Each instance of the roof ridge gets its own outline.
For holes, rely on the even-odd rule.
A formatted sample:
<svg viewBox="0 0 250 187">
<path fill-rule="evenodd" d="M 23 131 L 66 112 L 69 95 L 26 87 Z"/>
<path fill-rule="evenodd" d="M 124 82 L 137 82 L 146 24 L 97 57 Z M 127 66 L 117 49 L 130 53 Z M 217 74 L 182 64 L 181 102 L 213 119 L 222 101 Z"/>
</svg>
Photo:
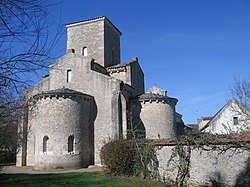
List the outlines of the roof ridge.
<svg viewBox="0 0 250 187">
<path fill-rule="evenodd" d="M 215 121 L 214 120 L 221 112 L 225 110 L 225 108 L 231 104 L 233 102 L 234 102 L 235 99 L 231 99 L 231 100 L 227 102 L 227 103 L 222 106 L 224 107 L 222 107 L 215 113 L 207 124 L 200 129 L 200 131 L 206 130 L 205 129 L 209 126 L 211 126 L 209 125 L 213 122 L 211 121 Z"/>
<path fill-rule="evenodd" d="M 97 17 L 85 19 L 73 22 L 71 22 L 64 25 L 67 25 L 65 26 L 74 24 L 78 23 L 90 21 L 104 18 L 108 18 L 105 16 L 97 16 Z"/>
</svg>

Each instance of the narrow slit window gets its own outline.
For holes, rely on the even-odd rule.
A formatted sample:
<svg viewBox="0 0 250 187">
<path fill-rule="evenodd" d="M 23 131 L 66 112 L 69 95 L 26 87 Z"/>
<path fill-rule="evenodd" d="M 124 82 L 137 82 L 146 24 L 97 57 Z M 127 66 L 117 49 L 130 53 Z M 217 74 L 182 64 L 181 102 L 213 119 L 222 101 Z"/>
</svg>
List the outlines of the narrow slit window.
<svg viewBox="0 0 250 187">
<path fill-rule="evenodd" d="M 48 151 L 48 143 L 49 139 L 48 136 L 44 136 L 43 141 L 43 153 L 47 153 Z"/>
<path fill-rule="evenodd" d="M 88 54 L 88 52 L 87 47 L 83 47 L 82 51 L 82 55 L 86 57 Z"/>
<path fill-rule="evenodd" d="M 70 153 L 74 151 L 74 136 L 72 135 L 68 137 L 68 152 Z"/>
<path fill-rule="evenodd" d="M 72 78 L 72 70 L 68 69 L 70 70 L 67 70 L 67 82 L 71 82 Z"/>
<path fill-rule="evenodd" d="M 112 49 L 111 54 L 112 65 L 113 63 L 114 65 L 114 51 Z"/>
</svg>

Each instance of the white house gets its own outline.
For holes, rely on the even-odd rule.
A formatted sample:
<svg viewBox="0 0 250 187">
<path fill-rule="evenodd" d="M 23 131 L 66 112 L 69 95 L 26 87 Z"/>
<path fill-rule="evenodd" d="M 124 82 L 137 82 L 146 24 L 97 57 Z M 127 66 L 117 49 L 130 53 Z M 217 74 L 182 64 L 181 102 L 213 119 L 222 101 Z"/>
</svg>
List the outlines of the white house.
<svg viewBox="0 0 250 187">
<path fill-rule="evenodd" d="M 202 117 L 197 120 L 197 125 L 199 130 L 203 129 L 206 124 L 212 119 L 213 119 L 213 116 L 204 116 L 206 117 Z"/>
<path fill-rule="evenodd" d="M 230 101 L 217 112 L 213 117 L 205 126 L 200 129 L 200 131 L 206 132 L 214 134 L 223 134 L 238 133 L 242 131 L 250 128 L 250 122 L 249 117 L 250 115 L 245 115 L 247 114 L 243 113 L 240 105 L 238 101 L 234 99 Z"/>
</svg>

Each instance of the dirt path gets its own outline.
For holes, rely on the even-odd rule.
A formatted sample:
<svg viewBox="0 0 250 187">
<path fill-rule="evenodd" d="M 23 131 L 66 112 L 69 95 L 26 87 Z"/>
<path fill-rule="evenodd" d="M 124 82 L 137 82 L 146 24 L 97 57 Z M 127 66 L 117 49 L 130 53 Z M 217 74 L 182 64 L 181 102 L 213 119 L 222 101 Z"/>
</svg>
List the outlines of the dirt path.
<svg viewBox="0 0 250 187">
<path fill-rule="evenodd" d="M 61 173 L 78 172 L 90 172 L 103 171 L 103 168 L 98 166 L 91 166 L 88 168 L 84 168 L 73 170 L 63 170 L 57 169 L 59 170 L 43 171 L 38 171 L 33 169 L 33 167 L 29 166 L 18 167 L 14 166 L 5 166 L 0 169 L 0 174 L 22 174 L 20 173 L 29 174 L 40 174 L 57 173 Z"/>
</svg>

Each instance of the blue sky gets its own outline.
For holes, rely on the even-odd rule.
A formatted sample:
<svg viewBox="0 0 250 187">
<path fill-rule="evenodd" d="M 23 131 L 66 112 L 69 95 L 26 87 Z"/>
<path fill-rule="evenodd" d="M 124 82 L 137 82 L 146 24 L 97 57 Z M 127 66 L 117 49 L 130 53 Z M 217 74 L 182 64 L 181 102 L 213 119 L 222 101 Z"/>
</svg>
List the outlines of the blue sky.
<svg viewBox="0 0 250 187">
<path fill-rule="evenodd" d="M 250 76 L 250 0 L 128 0 L 124 1 L 114 0 L 65 0 L 50 8 L 51 14 L 51 22 L 55 23 L 65 24 L 71 22 L 99 16 L 103 15 L 108 17 L 119 29 L 123 34 L 121 38 L 121 62 L 130 61 L 133 56 L 137 56 L 145 75 L 145 85 L 146 89 L 150 88 L 155 82 L 159 87 L 167 90 L 169 96 L 179 99 L 176 110 L 183 115 L 183 119 L 185 123 L 196 123 L 197 118 L 204 116 L 209 116 L 213 115 L 227 102 L 230 97 L 230 87 L 234 82 L 235 78 L 241 79 Z M 55 49 L 57 56 L 62 56 L 66 50 L 66 33 L 64 33 Z"/>
</svg>

